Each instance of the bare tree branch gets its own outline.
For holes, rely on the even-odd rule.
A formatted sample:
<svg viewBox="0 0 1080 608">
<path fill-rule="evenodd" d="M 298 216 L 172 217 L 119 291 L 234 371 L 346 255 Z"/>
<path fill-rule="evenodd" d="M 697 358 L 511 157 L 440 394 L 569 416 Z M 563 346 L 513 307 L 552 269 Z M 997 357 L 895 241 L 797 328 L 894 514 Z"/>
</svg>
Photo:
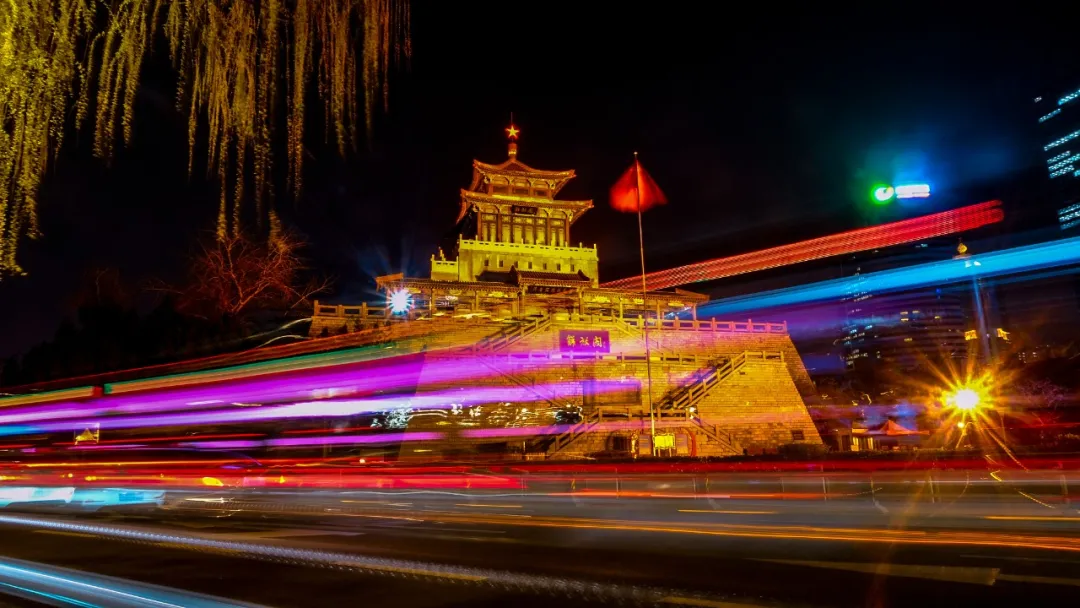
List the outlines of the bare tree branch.
<svg viewBox="0 0 1080 608">
<path fill-rule="evenodd" d="M 326 279 L 307 279 L 304 275 L 308 269 L 299 253 L 306 244 L 301 238 L 287 231 L 283 231 L 268 241 L 258 241 L 243 233 L 227 235 L 223 238 L 201 243 L 200 249 L 192 261 L 190 283 L 181 295 L 180 305 L 188 312 L 204 311 L 210 314 L 240 318 L 259 310 L 289 311 L 310 303 L 313 297 L 329 289 L 330 281 Z"/>
</svg>

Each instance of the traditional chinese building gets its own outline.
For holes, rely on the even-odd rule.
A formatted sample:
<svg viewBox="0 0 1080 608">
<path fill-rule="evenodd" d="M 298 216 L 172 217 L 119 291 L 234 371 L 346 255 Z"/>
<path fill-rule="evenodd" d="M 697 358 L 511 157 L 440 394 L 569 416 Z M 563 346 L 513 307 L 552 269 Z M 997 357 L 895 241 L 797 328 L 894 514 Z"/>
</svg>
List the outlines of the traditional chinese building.
<svg viewBox="0 0 1080 608">
<path fill-rule="evenodd" d="M 695 312 L 707 296 L 678 289 L 651 291 L 599 287 L 597 246 L 574 243 L 570 229 L 594 203 L 557 198 L 575 172 L 534 169 L 518 159 L 517 128 L 510 126 L 508 158 L 498 165 L 474 161 L 472 184 L 461 192 L 454 247 L 432 257 L 429 277 L 383 276 L 376 279 L 386 307 L 316 305 L 311 332 L 314 336 L 355 332 L 401 353 L 423 353 L 424 361 L 414 392 L 426 405 L 387 414 L 388 424 L 435 439 L 403 444 L 401 455 L 447 456 L 465 452 L 517 453 L 533 457 L 570 457 L 602 454 L 729 455 L 776 450 L 786 445 L 821 442 L 801 396 L 814 389 L 783 324 L 700 320 Z M 431 406 L 425 395 L 446 395 L 446 402 Z"/>
</svg>

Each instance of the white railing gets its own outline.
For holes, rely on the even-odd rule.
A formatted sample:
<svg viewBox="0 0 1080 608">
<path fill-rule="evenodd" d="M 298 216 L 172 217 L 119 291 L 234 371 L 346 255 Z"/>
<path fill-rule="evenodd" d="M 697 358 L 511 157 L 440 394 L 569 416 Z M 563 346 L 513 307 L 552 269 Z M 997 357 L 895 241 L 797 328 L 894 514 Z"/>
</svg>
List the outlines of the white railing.
<svg viewBox="0 0 1080 608">
<path fill-rule="evenodd" d="M 550 317 L 555 323 L 613 323 L 623 328 L 640 329 L 647 323 L 650 330 L 770 334 L 787 334 L 788 330 L 786 322 L 776 323 L 769 322 L 737 321 L 666 319 L 662 320 L 637 317 L 590 314 L 570 314 L 563 317 L 554 315 Z M 358 305 L 326 305 L 315 301 L 314 310 L 314 317 L 374 319 L 386 319 L 392 317 L 386 307 L 370 306 L 366 303 Z"/>
<path fill-rule="evenodd" d="M 780 323 L 744 321 L 692 320 L 674 319 L 666 320 L 637 318 L 624 318 L 625 322 L 632 327 L 640 328 L 647 322 L 649 329 L 684 331 L 700 331 L 738 333 L 766 333 L 787 334 L 787 322 Z"/>
<path fill-rule="evenodd" d="M 537 244 L 504 242 L 496 241 L 484 241 L 469 239 L 464 239 L 460 241 L 460 248 L 469 248 L 483 250 L 502 250 L 510 252 L 533 252 L 553 254 L 591 254 L 589 259 L 595 259 L 596 253 L 596 246 L 557 246 Z"/>
</svg>

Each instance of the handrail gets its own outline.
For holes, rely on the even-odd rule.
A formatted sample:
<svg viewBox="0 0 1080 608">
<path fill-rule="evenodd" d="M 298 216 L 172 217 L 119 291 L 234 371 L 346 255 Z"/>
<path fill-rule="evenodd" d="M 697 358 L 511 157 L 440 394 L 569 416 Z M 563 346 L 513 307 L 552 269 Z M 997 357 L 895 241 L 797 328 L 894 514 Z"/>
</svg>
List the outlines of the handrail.
<svg viewBox="0 0 1080 608">
<path fill-rule="evenodd" d="M 699 371 L 693 379 L 675 389 L 658 404 L 658 409 L 683 409 L 691 407 L 707 394 L 715 385 L 722 381 L 751 360 L 784 362 L 783 352 L 755 351 L 744 351 L 729 358 L 712 363 L 706 369 Z"/>
<path fill-rule="evenodd" d="M 716 425 L 708 425 L 698 416 L 689 414 L 691 408 L 713 388 L 744 365 L 749 361 L 769 361 L 784 362 L 783 352 L 757 351 L 745 351 L 720 361 L 711 361 L 709 367 L 701 371 L 692 379 L 674 390 L 656 405 L 657 413 L 663 415 L 668 412 L 677 411 L 688 412 L 687 418 L 699 427 L 711 438 L 734 452 L 738 451 L 737 443 L 731 435 L 723 431 Z M 554 437 L 550 446 L 550 453 L 558 452 L 587 432 L 604 417 L 604 407 L 600 406 L 579 423 Z"/>
<path fill-rule="evenodd" d="M 479 341 L 473 346 L 473 350 L 483 350 L 492 351 L 502 349 L 519 340 L 548 327 L 551 322 L 550 317 L 545 316 L 525 323 L 520 323 L 503 329 L 498 332 Z"/>
<path fill-rule="evenodd" d="M 719 426 L 714 424 L 710 425 L 706 424 L 700 417 L 694 416 L 689 419 L 702 430 L 709 437 L 721 444 L 726 444 L 727 447 L 734 452 L 738 452 L 738 445 L 734 438 L 731 434 L 721 430 Z"/>
<path fill-rule="evenodd" d="M 574 353 L 530 350 L 523 352 L 497 353 L 491 353 L 484 355 L 491 359 L 504 359 L 509 362 L 523 362 L 561 360 L 588 361 L 635 362 L 646 362 L 646 356 L 642 353 Z M 705 364 L 716 362 L 716 357 L 696 354 L 678 353 L 669 353 L 654 351 L 650 354 L 652 362 Z M 750 358 L 757 360 L 769 360 L 784 361 L 783 352 L 750 352 Z M 464 348 L 472 349 L 472 346 Z"/>
<path fill-rule="evenodd" d="M 557 452 L 565 448 L 588 432 L 594 426 L 601 420 L 601 411 L 596 411 L 563 433 L 556 436 L 553 443 L 553 452 Z"/>
<path fill-rule="evenodd" d="M 646 319 L 639 317 L 625 317 L 625 323 L 632 327 L 639 328 L 647 323 L 650 329 L 681 331 L 700 331 L 742 333 L 769 333 L 786 334 L 788 330 L 786 321 L 781 323 L 763 322 L 754 322 L 750 319 L 744 322 L 733 321 L 701 320 L 684 320 L 676 318 L 668 320 Z"/>
</svg>

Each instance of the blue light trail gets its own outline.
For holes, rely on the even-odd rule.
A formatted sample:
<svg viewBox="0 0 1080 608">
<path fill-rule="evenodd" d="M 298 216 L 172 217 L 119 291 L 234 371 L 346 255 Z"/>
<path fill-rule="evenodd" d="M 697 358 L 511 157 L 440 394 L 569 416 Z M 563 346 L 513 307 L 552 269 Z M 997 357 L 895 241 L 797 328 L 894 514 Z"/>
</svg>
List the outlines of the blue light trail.
<svg viewBox="0 0 1080 608">
<path fill-rule="evenodd" d="M 1047 269 L 1080 263 L 1080 237 L 1061 240 L 908 267 L 834 280 L 711 301 L 698 308 L 698 317 L 722 316 L 750 311 L 839 299 L 847 295 L 853 280 L 858 280 L 862 291 L 878 293 L 968 281 L 973 279 Z"/>
<path fill-rule="evenodd" d="M 88 608 L 259 608 L 255 605 L 182 590 L 10 558 L 0 558 L 0 593 L 23 598 L 39 603 L 52 606 Z"/>
</svg>

